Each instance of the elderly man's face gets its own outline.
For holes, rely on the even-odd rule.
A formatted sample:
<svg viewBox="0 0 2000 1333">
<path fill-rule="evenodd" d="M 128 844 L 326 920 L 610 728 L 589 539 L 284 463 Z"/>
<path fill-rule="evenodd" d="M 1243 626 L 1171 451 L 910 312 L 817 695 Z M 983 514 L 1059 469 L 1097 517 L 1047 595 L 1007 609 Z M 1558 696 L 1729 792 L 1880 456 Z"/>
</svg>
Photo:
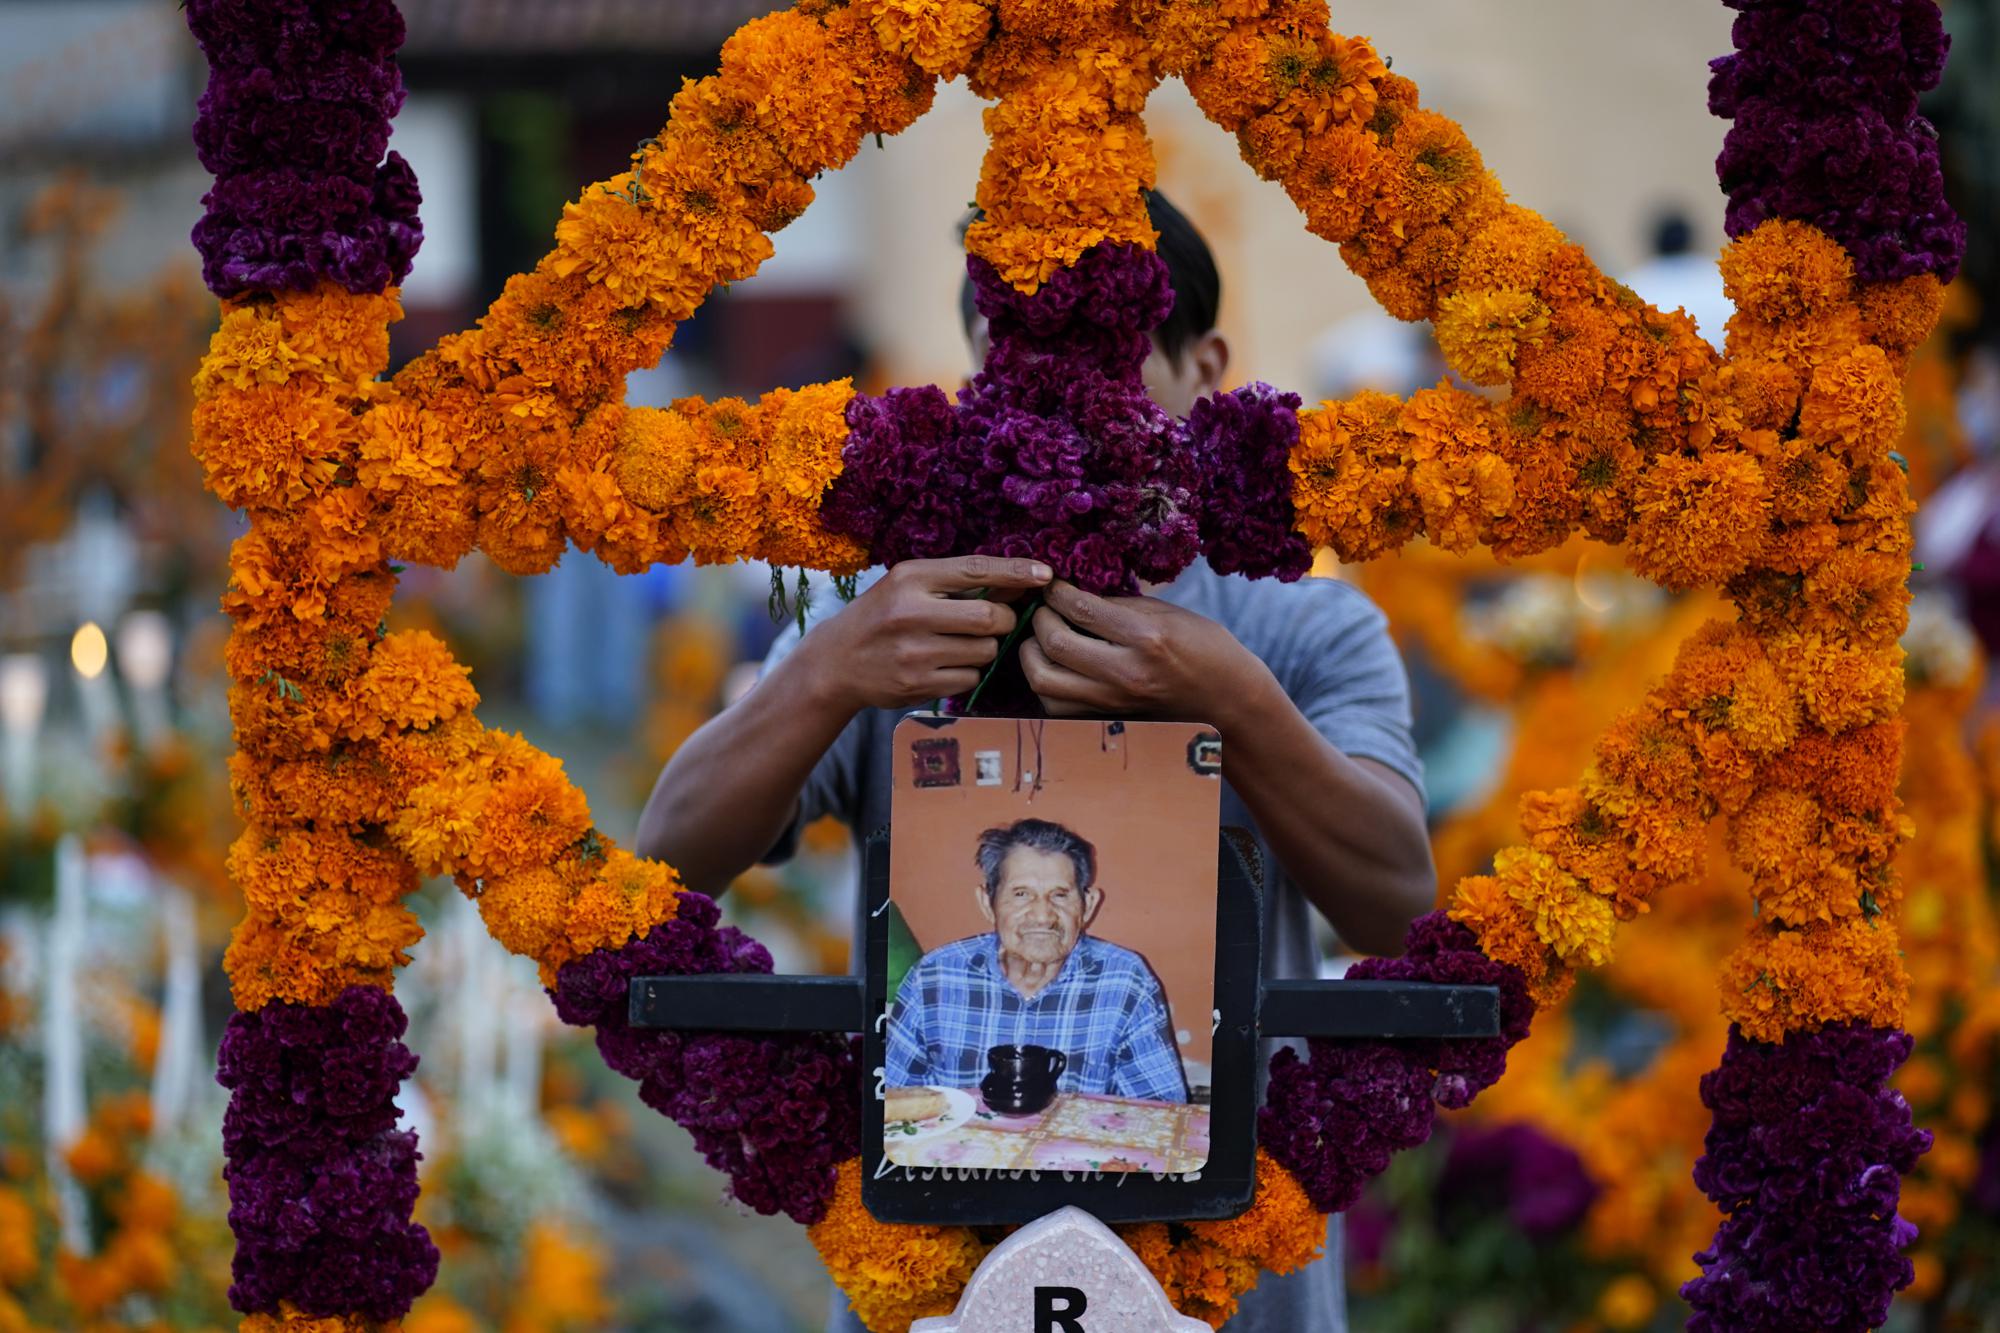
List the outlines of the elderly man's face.
<svg viewBox="0 0 2000 1333">
<path fill-rule="evenodd" d="M 997 886 L 989 903 L 982 887 L 980 902 L 986 916 L 994 925 L 1003 951 L 1027 962 L 1046 965 L 1059 963 L 1069 955 L 1094 911 L 1098 894 L 1077 888 L 1075 863 L 1067 855 L 1016 847 L 1001 864 Z"/>
</svg>

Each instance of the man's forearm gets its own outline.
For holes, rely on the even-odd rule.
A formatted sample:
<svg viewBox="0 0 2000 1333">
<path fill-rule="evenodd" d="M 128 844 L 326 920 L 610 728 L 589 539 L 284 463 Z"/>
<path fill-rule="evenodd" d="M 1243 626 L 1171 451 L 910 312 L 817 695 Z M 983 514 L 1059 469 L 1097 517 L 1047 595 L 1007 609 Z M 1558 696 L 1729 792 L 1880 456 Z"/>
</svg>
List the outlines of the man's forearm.
<svg viewBox="0 0 2000 1333">
<path fill-rule="evenodd" d="M 691 735 L 660 774 L 639 822 L 637 849 L 641 854 L 673 864 L 689 887 L 713 895 L 768 852 L 796 814 L 799 797 L 815 765 L 855 712 L 832 693 L 804 644 L 779 661 L 749 693 Z"/>
<path fill-rule="evenodd" d="M 1398 791 L 1389 784 L 1402 782 L 1338 751 L 1299 713 L 1267 670 L 1261 670 L 1241 688 L 1216 692 L 1226 702 L 1212 721 L 1222 730 L 1224 774 L 1247 805 L 1284 869 L 1351 947 L 1366 953 L 1399 953 L 1408 923 L 1434 905 L 1435 873 L 1420 803 L 1414 791 Z"/>
</svg>

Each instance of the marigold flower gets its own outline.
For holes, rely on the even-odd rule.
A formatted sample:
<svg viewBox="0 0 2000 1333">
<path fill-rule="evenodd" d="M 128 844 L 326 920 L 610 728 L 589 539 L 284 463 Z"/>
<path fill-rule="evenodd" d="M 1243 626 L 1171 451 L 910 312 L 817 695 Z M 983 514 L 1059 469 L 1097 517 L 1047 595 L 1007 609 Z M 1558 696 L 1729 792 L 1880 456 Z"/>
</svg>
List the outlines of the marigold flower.
<svg viewBox="0 0 2000 1333">
<path fill-rule="evenodd" d="M 1633 499 L 1633 520 L 1628 534 L 1627 559 L 1635 570 L 1664 587 L 1676 590 L 1719 584 L 1742 569 L 1766 541 L 1770 488 L 1755 460 L 1741 453 L 1712 453 L 1695 459 L 1676 454 L 1656 457 L 1639 479 Z"/>
<path fill-rule="evenodd" d="M 1473 383 L 1495 385 L 1507 383 L 1511 378 L 1518 344 L 1544 336 L 1548 329 L 1548 309 L 1532 292 L 1519 290 L 1474 290 L 1448 295 L 1439 304 L 1436 331 L 1440 346 L 1451 366 Z"/>
<path fill-rule="evenodd" d="M 837 1167 L 834 1190 L 823 1219 L 807 1231 L 833 1281 L 846 1293 L 857 1316 L 871 1329 L 902 1328 L 915 1318 L 952 1313 L 960 1291 L 988 1249 L 970 1228 L 923 1225 L 890 1225 L 878 1222 L 862 1207 L 859 1158 L 850 1160 Z"/>
<path fill-rule="evenodd" d="M 1726 292 L 1733 305 L 1748 318 L 1769 324 L 1787 323 L 1848 300 L 1853 284 L 1853 263 L 1843 248 L 1823 232 L 1807 224 L 1786 219 L 1772 219 L 1731 242 L 1722 252 L 1720 266 Z"/>
<path fill-rule="evenodd" d="M 854 7 L 868 16 L 884 49 L 906 56 L 924 71 L 947 81 L 962 74 L 987 38 L 992 21 L 991 0 L 863 0 Z"/>
<path fill-rule="evenodd" d="M 1790 1031 L 1813 1031 L 1826 1024 L 1857 1019 L 1873 1027 L 1900 1028 L 1908 990 L 1894 930 L 1885 923 L 1853 916 L 1837 922 L 1817 922 L 1798 929 L 1773 930 L 1761 923 L 1752 926 L 1747 941 L 1726 960 L 1720 982 L 1724 1013 L 1755 1041 L 1778 1042 Z"/>
</svg>

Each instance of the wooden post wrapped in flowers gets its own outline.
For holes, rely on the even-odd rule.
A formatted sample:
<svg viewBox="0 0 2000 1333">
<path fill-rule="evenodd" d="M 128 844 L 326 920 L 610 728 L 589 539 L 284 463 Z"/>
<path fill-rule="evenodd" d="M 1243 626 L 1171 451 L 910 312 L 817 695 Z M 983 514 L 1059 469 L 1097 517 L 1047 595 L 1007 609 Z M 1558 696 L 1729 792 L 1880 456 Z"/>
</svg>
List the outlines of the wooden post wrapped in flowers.
<svg viewBox="0 0 2000 1333">
<path fill-rule="evenodd" d="M 238 1008 L 221 1054 L 238 1305 L 248 1329 L 358 1330 L 389 1325 L 433 1279 L 438 1253 L 413 1221 L 416 1149 L 392 1102 L 415 1063 L 390 984 L 421 929 L 400 901 L 424 875 L 452 875 L 505 946 L 537 960 L 564 1019 L 594 1026 L 603 1056 L 687 1128 L 747 1205 L 807 1222 L 830 1270 L 877 1333 L 948 1311 L 986 1246 L 970 1229 L 879 1225 L 858 1203 L 858 1069 L 844 1041 L 633 1031 L 623 1017 L 632 975 L 769 970 L 762 947 L 717 923 L 714 905 L 603 835 L 558 761 L 477 722 L 468 674 L 433 635 L 384 630 L 398 561 L 448 566 L 476 547 L 515 573 L 546 571 L 571 543 L 626 571 L 693 556 L 850 573 L 871 562 L 960 552 L 1035 556 L 1096 591 L 1169 576 L 1201 553 L 1223 571 L 1297 578 L 1315 545 L 1362 560 L 1412 540 L 1526 556 L 1585 530 L 1667 588 L 1724 587 L 1739 613 L 1696 634 L 1669 675 L 1611 729 L 1579 784 L 1523 801 L 1524 838 L 1362 976 L 1500 986 L 1506 1035 L 1484 1044 L 1321 1042 L 1273 1067 L 1253 1209 L 1237 1219 L 1125 1232 L 1181 1310 L 1220 1325 L 1260 1274 L 1305 1262 L 1368 1177 L 1501 1075 L 1507 1048 L 1654 896 L 1701 873 L 1705 824 L 1720 815 L 1757 888 L 1745 941 L 1719 978 L 1732 1038 L 1703 1090 L 1715 1124 L 1696 1178 L 1728 1216 L 1687 1291 L 1699 1328 L 1872 1327 L 1909 1274 L 1898 1185 L 1928 1142 L 1885 1081 L 1906 1053 L 1893 852 L 1908 829 L 1896 802 L 1910 501 L 1894 447 L 1904 362 L 1932 325 L 1963 244 L 1916 104 L 1946 49 L 1933 0 L 1738 0 L 1737 53 L 1716 62 L 1712 107 L 1735 122 L 1719 166 L 1731 201 L 1724 275 L 1739 311 L 1719 359 L 1683 316 L 1650 310 L 1535 214 L 1509 203 L 1464 135 L 1358 39 L 1332 35 L 1324 0 L 808 0 L 744 27 L 617 178 L 588 187 L 555 226 L 555 248 L 481 319 L 386 380 L 387 328 L 419 238 L 416 181 L 387 145 L 402 24 L 390 0 L 188 0 L 189 21 L 212 67 L 195 139 L 216 184 L 194 236 L 225 313 L 196 381 L 195 448 L 211 490 L 250 519 L 231 556 L 233 783 L 248 825 L 231 858 L 249 909 L 226 957 Z M 655 362 L 709 289 L 750 276 L 813 196 L 811 179 L 923 113 L 939 79 L 962 78 L 994 103 L 969 264 L 994 336 L 986 368 L 956 402 L 928 387 L 860 397 L 847 382 L 656 411 L 622 404 L 623 376 Z M 1506 402 L 1445 388 L 1319 405 L 1252 384 L 1170 420 L 1146 399 L 1137 369 L 1168 296 L 1138 193 L 1154 173 L 1140 111 L 1161 78 L 1176 76 L 1397 317 L 1433 320 L 1450 363 L 1472 383 L 1513 386 Z"/>
</svg>

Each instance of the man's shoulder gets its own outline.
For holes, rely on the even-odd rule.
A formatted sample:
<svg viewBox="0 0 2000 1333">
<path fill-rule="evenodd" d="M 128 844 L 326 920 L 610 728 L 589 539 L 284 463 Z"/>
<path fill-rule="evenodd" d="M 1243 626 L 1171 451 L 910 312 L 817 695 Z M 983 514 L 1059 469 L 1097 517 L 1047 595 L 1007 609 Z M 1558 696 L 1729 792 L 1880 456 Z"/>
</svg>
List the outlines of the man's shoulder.
<svg viewBox="0 0 2000 1333">
<path fill-rule="evenodd" d="M 1159 983 L 1151 966 L 1141 953 L 1093 935 L 1085 934 L 1077 945 L 1088 965 L 1097 970 L 1100 984 L 1127 979 L 1140 982 L 1151 988 L 1157 988 Z"/>
<path fill-rule="evenodd" d="M 924 953 L 913 968 L 913 972 L 957 972 L 975 969 L 984 970 L 989 952 L 990 935 L 975 935 L 947 943 Z"/>
<path fill-rule="evenodd" d="M 1247 634 L 1289 639 L 1304 632 L 1317 637 L 1336 636 L 1357 628 L 1386 630 L 1386 616 L 1358 585 L 1342 579 L 1309 576 L 1287 583 L 1276 579 L 1217 574 L 1203 563 L 1185 573 L 1186 585 L 1174 584 L 1169 598 L 1226 626 L 1241 639 Z"/>
</svg>

